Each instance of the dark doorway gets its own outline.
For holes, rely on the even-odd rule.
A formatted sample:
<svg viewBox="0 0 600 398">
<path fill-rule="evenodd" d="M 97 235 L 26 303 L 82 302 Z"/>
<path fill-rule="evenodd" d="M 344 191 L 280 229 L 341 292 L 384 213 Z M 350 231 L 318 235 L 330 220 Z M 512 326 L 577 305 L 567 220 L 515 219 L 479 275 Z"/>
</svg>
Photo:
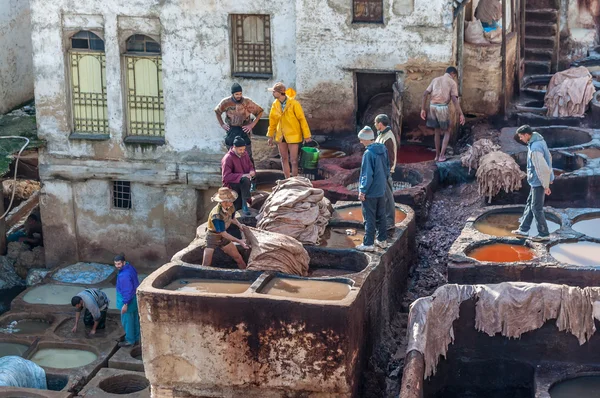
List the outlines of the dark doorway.
<svg viewBox="0 0 600 398">
<path fill-rule="evenodd" d="M 361 127 L 366 125 L 373 126 L 374 119 L 377 114 L 384 113 L 392 117 L 393 84 L 397 81 L 396 73 L 360 73 L 356 72 L 356 95 L 357 101 L 356 122 Z"/>
</svg>

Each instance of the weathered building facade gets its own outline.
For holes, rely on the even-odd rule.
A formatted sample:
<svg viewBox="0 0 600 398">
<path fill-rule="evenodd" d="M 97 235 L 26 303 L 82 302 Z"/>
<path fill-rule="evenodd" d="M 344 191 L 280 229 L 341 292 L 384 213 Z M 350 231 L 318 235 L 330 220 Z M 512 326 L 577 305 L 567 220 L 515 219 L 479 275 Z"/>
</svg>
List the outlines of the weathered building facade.
<svg viewBox="0 0 600 398">
<path fill-rule="evenodd" d="M 6 0 L 2 2 L 0 17 L 0 114 L 3 114 L 33 98 L 33 77 L 31 31 L 29 0 Z"/>
</svg>

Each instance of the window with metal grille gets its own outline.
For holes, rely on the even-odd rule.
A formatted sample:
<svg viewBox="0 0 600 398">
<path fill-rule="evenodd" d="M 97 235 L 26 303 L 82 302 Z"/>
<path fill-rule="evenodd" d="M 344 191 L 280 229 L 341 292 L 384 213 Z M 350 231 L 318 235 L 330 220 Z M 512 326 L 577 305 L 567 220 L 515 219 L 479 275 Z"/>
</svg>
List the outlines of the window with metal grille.
<svg viewBox="0 0 600 398">
<path fill-rule="evenodd" d="M 270 25 L 270 15 L 255 15 L 231 14 L 232 60 L 232 76 L 243 77 L 267 78 L 272 77 L 272 63 L 271 48 Z"/>
<path fill-rule="evenodd" d="M 70 64 L 72 115 L 73 119 L 73 131 L 79 133 L 102 134 L 108 134 L 108 121 L 105 66 L 104 41 L 92 32 L 81 31 L 71 37 Z"/>
<path fill-rule="evenodd" d="M 134 35 L 127 39 L 125 61 L 127 86 L 127 101 L 128 135 L 134 136 L 164 137 L 164 101 L 162 83 L 162 64 L 160 44 L 148 36 L 140 35 Z"/>
<path fill-rule="evenodd" d="M 353 22 L 383 23 L 383 0 L 353 0 Z"/>
<path fill-rule="evenodd" d="M 132 198 L 131 195 L 131 185 L 130 181 L 113 181 L 113 207 L 116 208 L 127 209 L 131 209 Z"/>
</svg>

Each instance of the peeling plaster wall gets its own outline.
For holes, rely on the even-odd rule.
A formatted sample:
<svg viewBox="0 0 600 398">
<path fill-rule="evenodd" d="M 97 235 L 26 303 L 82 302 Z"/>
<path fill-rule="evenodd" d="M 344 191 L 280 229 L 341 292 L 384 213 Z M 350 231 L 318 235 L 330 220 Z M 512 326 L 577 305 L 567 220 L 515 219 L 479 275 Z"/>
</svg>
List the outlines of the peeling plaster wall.
<svg viewBox="0 0 600 398">
<path fill-rule="evenodd" d="M 404 115 L 410 117 L 419 111 L 422 92 L 430 82 L 423 79 L 422 72 L 433 72 L 434 77 L 442 74 L 445 67 L 454 63 L 453 51 L 454 33 L 451 1 L 444 0 L 384 0 L 384 24 L 352 23 L 352 1 L 342 0 L 313 1 L 296 0 L 297 22 L 297 88 L 312 131 L 325 133 L 354 131 L 355 126 L 354 71 L 379 71 L 383 72 L 406 71 L 404 107 Z"/>
<path fill-rule="evenodd" d="M 4 114 L 19 105 L 33 98 L 34 91 L 33 86 L 32 50 L 31 37 L 30 10 L 28 0 L 3 0 L 0 6 L 0 105 L 0 114 Z"/>
</svg>

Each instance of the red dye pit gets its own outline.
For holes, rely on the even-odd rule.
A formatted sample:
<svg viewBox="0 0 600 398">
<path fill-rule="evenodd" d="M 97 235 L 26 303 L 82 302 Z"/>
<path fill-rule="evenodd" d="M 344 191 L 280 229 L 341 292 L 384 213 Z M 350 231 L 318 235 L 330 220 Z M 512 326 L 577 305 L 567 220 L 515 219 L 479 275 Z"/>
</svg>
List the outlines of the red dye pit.
<svg viewBox="0 0 600 398">
<path fill-rule="evenodd" d="M 425 147 L 417 145 L 403 145 L 398 149 L 397 159 L 397 163 L 402 164 L 407 164 L 423 162 L 434 160 L 435 156 L 435 152 Z"/>
<path fill-rule="evenodd" d="M 346 221 L 350 221 L 363 222 L 363 218 L 361 206 L 351 206 L 343 208 L 339 209 L 336 209 L 333 215 L 335 218 Z M 406 213 L 396 208 L 395 213 L 395 222 L 398 223 L 402 222 L 406 217 Z"/>
<path fill-rule="evenodd" d="M 534 259 L 534 252 L 527 247 L 520 245 L 516 245 L 501 243 L 485 245 L 474 249 L 468 253 L 468 256 L 479 261 L 498 262 L 507 262 L 528 261 Z"/>
</svg>

